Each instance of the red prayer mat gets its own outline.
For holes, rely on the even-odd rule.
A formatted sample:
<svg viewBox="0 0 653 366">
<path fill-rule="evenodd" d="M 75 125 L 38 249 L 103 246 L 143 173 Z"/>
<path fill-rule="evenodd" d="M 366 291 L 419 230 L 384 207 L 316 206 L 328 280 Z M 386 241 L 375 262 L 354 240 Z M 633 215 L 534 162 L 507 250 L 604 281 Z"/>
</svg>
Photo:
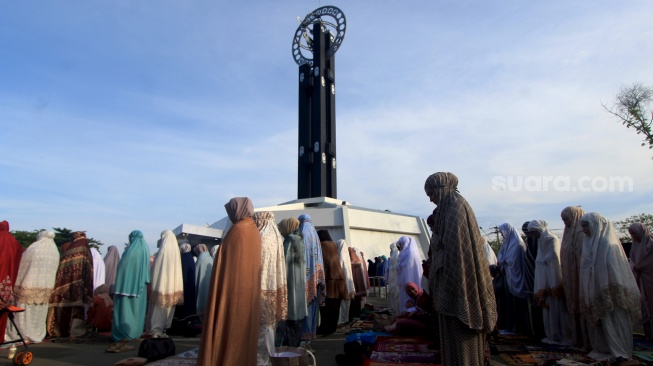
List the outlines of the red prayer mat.
<svg viewBox="0 0 653 366">
<path fill-rule="evenodd" d="M 573 353 L 567 353 L 545 352 L 538 351 L 529 353 L 521 354 L 504 353 L 500 354 L 501 359 L 508 365 L 524 366 L 531 365 L 584 365 L 600 366 L 609 365 L 609 362 L 605 361 L 597 361 L 590 358 L 583 354 Z"/>
<path fill-rule="evenodd" d="M 369 359 L 365 361 L 365 366 L 418 366 L 439 364 L 440 359 L 438 350 L 430 350 L 427 346 L 431 343 L 428 339 L 421 337 L 378 336 L 375 344 L 372 348 L 372 351 Z"/>
</svg>

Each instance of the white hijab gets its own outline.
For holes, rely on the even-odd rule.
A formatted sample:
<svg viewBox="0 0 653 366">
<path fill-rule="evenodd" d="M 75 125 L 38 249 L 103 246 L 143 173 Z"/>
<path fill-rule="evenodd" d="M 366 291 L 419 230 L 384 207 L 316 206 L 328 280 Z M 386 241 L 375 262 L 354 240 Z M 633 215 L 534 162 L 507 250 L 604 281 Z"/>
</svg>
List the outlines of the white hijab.
<svg viewBox="0 0 653 366">
<path fill-rule="evenodd" d="M 41 231 L 37 237 L 37 241 L 30 245 L 22 255 L 17 277 L 14 288 L 15 298 L 18 303 L 32 305 L 48 304 L 51 293 L 55 285 L 55 280 L 56 274 L 59 264 L 60 254 L 54 241 L 55 233 L 50 231 Z"/>
<path fill-rule="evenodd" d="M 560 262 L 560 242 L 556 235 L 549 231 L 547 222 L 542 220 L 534 220 L 529 223 L 528 228 L 529 231 L 536 231 L 540 233 L 538 240 L 538 252 L 536 260 L 534 291 L 536 295 L 541 291 L 552 291 L 559 296 L 563 295 L 562 282 L 562 274 Z"/>
<path fill-rule="evenodd" d="M 389 244 L 390 250 L 390 256 L 388 260 L 388 264 L 385 268 L 384 278 L 387 283 L 388 281 L 388 286 L 392 285 L 392 281 L 396 286 L 397 280 L 397 264 L 399 252 L 397 246 L 395 242 Z"/>
<path fill-rule="evenodd" d="M 423 271 L 420 254 L 415 240 L 407 236 L 402 236 L 396 243 L 397 246 L 402 248 L 398 256 L 397 273 L 397 285 L 399 293 L 399 304 L 402 310 L 406 309 L 405 304 L 409 297 L 405 290 L 405 285 L 410 282 L 415 283 L 422 291 L 421 284 Z"/>
<path fill-rule="evenodd" d="M 179 246 L 179 251 L 182 253 L 187 253 L 191 252 L 192 248 L 192 246 L 188 243 L 184 243 L 180 245 Z M 176 242 L 176 237 L 175 240 Z M 163 233 L 162 234 L 163 236 Z"/>
<path fill-rule="evenodd" d="M 397 284 L 397 272 L 398 258 L 399 252 L 397 248 L 396 243 L 392 242 L 390 245 L 391 254 L 390 252 L 389 264 L 386 267 L 386 274 L 385 278 L 387 282 L 388 288 L 388 303 L 389 307 L 393 310 L 394 315 L 400 314 L 401 308 L 399 304 L 399 290 Z"/>
<path fill-rule="evenodd" d="M 210 250 L 210 254 L 212 258 L 215 258 L 216 253 L 218 250 L 220 246 L 221 245 L 214 245 Z"/>
<path fill-rule="evenodd" d="M 485 240 L 484 244 L 484 248 L 486 256 L 488 260 L 488 264 L 491 265 L 496 265 L 498 261 L 497 257 L 487 240 Z"/>
<path fill-rule="evenodd" d="M 352 299 L 355 295 L 355 289 L 352 270 L 351 261 L 349 254 L 349 247 L 344 239 L 342 239 L 337 241 L 337 247 L 339 255 L 340 263 L 343 269 L 344 274 L 348 293 Z"/>
<path fill-rule="evenodd" d="M 93 260 L 93 275 L 94 273 L 93 288 L 94 290 L 103 284 L 105 284 L 106 275 L 105 272 L 105 266 L 104 259 L 96 248 L 91 248 L 91 252 Z"/>
<path fill-rule="evenodd" d="M 161 246 L 154 259 L 151 272 L 151 295 L 150 300 L 157 305 L 168 308 L 183 303 L 183 280 L 180 251 L 177 240 L 173 232 L 169 230 L 166 230 L 161 233 Z"/>
<path fill-rule="evenodd" d="M 584 237 L 580 269 L 580 295 L 581 311 L 595 322 L 603 318 L 617 307 L 629 310 L 632 320 L 640 319 L 640 294 L 621 243 L 610 221 L 595 212 L 591 212 L 581 216 L 581 223 L 585 222 L 589 224 L 590 235 Z"/>
<path fill-rule="evenodd" d="M 503 243 L 499 251 L 497 263 L 505 267 L 506 278 L 511 294 L 522 299 L 527 297 L 526 286 L 526 278 L 524 268 L 524 259 L 527 250 L 526 246 L 521 237 L 510 223 L 505 223 L 499 226 L 499 230 L 502 234 L 504 238 Z"/>
</svg>

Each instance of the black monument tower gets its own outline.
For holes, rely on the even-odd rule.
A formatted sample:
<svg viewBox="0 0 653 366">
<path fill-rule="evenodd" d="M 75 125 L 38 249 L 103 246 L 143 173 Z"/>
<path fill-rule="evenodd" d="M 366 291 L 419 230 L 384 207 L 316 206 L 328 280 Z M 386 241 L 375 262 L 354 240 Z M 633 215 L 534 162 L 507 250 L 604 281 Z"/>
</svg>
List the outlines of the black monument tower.
<svg viewBox="0 0 653 366">
<path fill-rule="evenodd" d="M 346 24 L 344 13 L 335 6 L 325 6 L 317 9 L 307 15 L 301 23 L 295 34 L 292 47 L 293 57 L 299 66 L 298 119 L 298 198 L 326 197 L 337 198 L 336 148 L 335 75 L 335 54 L 344 39 Z M 312 52 L 312 58 L 303 57 L 302 49 Z"/>
</svg>

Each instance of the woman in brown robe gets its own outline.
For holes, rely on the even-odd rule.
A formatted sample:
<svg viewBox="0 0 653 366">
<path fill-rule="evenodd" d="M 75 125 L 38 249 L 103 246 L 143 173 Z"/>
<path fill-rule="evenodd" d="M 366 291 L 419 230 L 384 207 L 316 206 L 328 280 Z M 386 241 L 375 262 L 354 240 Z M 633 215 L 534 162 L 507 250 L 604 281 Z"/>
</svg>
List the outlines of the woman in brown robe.
<svg viewBox="0 0 653 366">
<path fill-rule="evenodd" d="M 197 365 L 211 366 L 218 365 L 237 365 L 242 366 L 257 365 L 257 345 L 259 329 L 261 268 L 261 237 L 252 217 L 254 210 L 251 201 L 245 197 L 238 197 L 230 200 L 225 206 L 228 215 L 233 225 L 224 237 L 221 245 L 215 257 L 206 310 L 205 321 L 201 339 Z"/>
<path fill-rule="evenodd" d="M 87 331 L 85 320 L 85 310 L 93 305 L 93 260 L 85 233 L 77 231 L 72 234 L 72 243 L 65 247 L 60 259 L 60 264 L 56 276 L 55 287 L 51 295 L 47 320 L 47 332 L 52 337 L 75 337 L 84 335 Z"/>
<path fill-rule="evenodd" d="M 339 317 L 341 299 L 347 299 L 349 295 L 347 290 L 345 277 L 343 269 L 340 263 L 337 247 L 331 238 L 327 230 L 318 230 L 318 234 L 322 251 L 325 272 L 326 286 L 326 298 L 325 305 L 320 307 L 321 325 L 318 327 L 317 334 L 329 335 L 336 331 Z"/>
<path fill-rule="evenodd" d="M 363 260 L 358 256 L 356 248 L 349 247 L 349 253 L 352 265 L 352 273 L 354 281 L 355 291 L 355 297 L 351 300 L 349 317 L 351 318 L 360 317 L 362 306 L 366 300 L 368 286 L 367 277 L 367 272 L 363 266 Z"/>
</svg>

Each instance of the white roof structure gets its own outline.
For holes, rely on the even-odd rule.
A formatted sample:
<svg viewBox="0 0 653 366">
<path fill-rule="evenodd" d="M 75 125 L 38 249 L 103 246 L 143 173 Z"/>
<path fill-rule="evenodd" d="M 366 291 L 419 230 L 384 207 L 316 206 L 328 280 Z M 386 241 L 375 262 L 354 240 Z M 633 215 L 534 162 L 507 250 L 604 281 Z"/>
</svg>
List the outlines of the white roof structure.
<svg viewBox="0 0 653 366">
<path fill-rule="evenodd" d="M 203 243 L 210 247 L 214 244 L 219 244 L 220 241 L 223 235 L 223 230 L 214 228 L 210 226 L 203 226 L 188 224 L 182 224 L 173 230 L 172 230 L 179 241 L 184 240 L 194 246 L 198 244 Z"/>
<path fill-rule="evenodd" d="M 418 244 L 422 256 L 425 260 L 429 248 L 430 233 L 425 220 L 417 216 L 401 214 L 388 211 L 352 206 L 349 202 L 327 197 L 317 197 L 290 201 L 276 206 L 255 208 L 255 211 L 273 211 L 277 223 L 286 218 L 297 217 L 303 214 L 307 214 L 311 216 L 313 224 L 317 230 L 327 229 L 334 241 L 345 239 L 350 246 L 355 247 L 362 251 L 367 259 L 382 255 L 389 256 L 390 251 L 389 247 L 390 243 L 395 242 L 402 236 L 412 237 Z M 222 238 L 231 223 L 228 217 L 224 218 L 208 226 L 200 226 L 184 224 L 173 230 L 177 237 L 186 239 L 192 244 L 203 243 L 208 244 Z"/>
</svg>

